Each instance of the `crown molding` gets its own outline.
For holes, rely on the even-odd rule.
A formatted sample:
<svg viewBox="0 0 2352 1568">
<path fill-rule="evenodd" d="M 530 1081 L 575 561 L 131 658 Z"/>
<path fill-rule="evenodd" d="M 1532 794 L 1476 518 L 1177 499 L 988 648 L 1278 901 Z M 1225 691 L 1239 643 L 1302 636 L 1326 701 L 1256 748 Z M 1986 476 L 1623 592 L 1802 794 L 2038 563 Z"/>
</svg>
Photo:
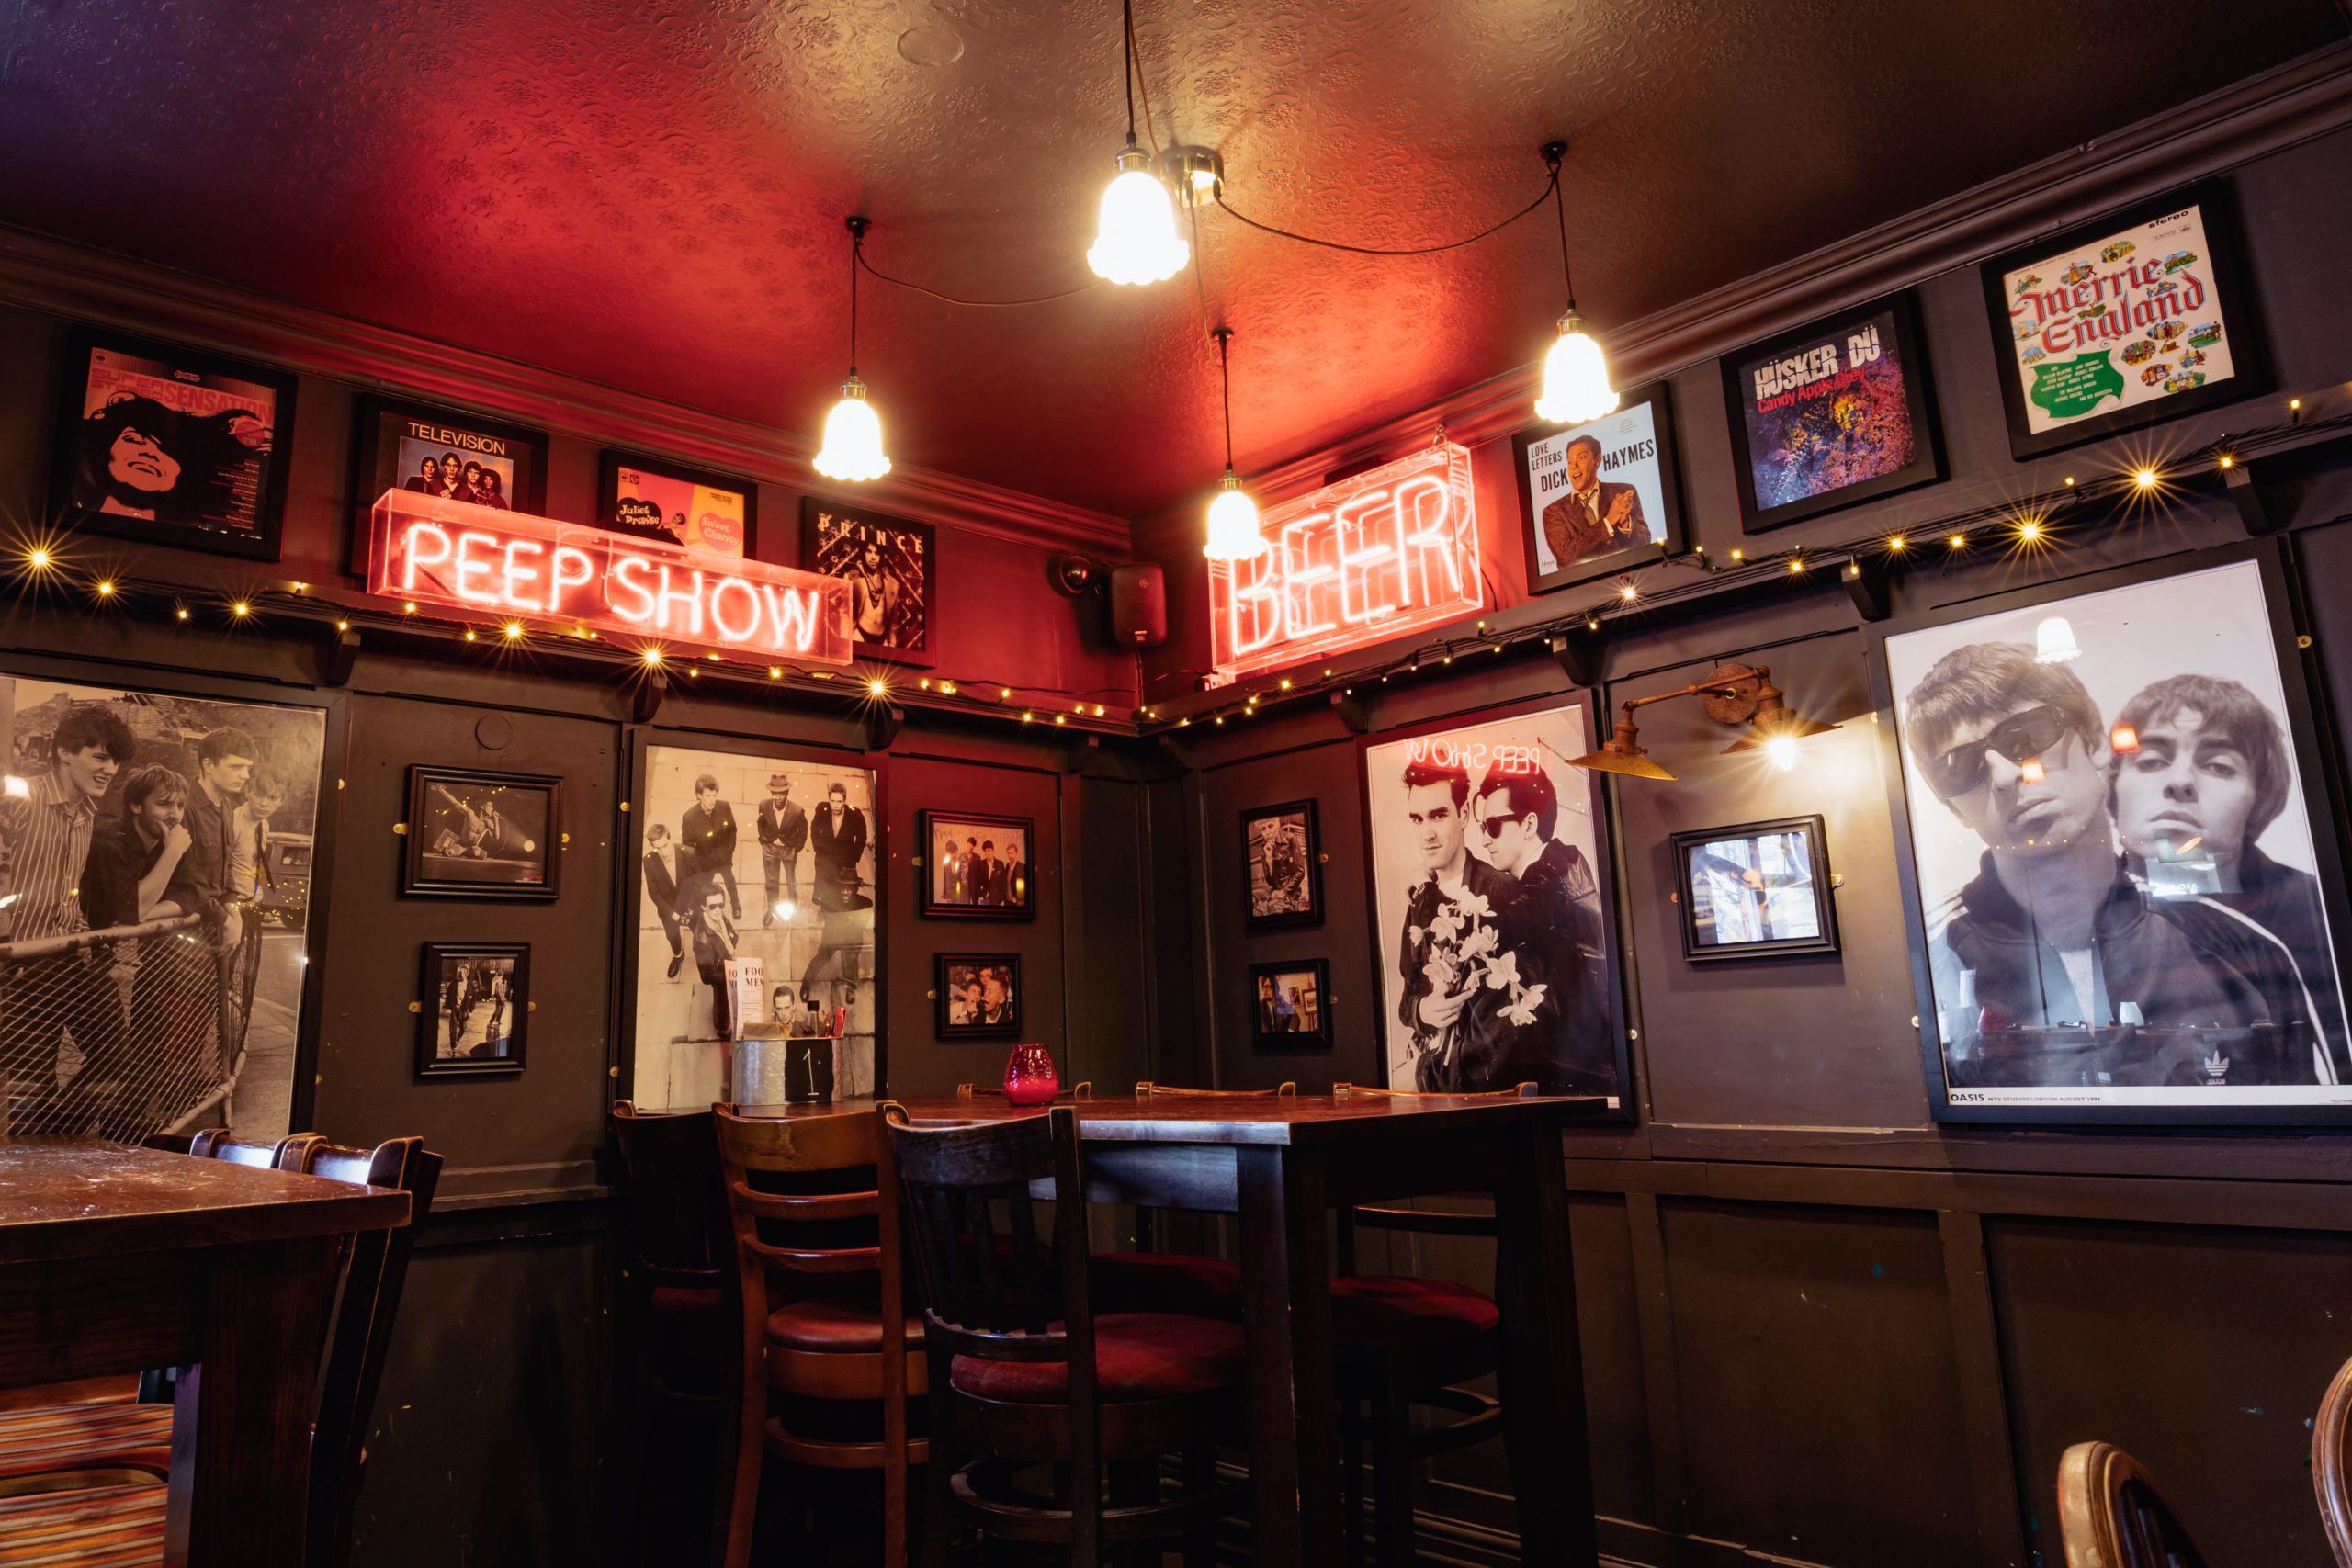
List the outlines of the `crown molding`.
<svg viewBox="0 0 2352 1568">
<path fill-rule="evenodd" d="M 0 226 L 0 303 L 284 365 L 298 372 L 480 411 L 593 443 L 658 451 L 839 502 L 895 512 L 1015 544 L 1130 558 L 1132 536 L 1127 519 L 933 470 L 899 465 L 883 479 L 852 489 L 826 485 L 808 466 L 816 446 L 809 438 L 333 314 L 31 231 Z"/>
</svg>

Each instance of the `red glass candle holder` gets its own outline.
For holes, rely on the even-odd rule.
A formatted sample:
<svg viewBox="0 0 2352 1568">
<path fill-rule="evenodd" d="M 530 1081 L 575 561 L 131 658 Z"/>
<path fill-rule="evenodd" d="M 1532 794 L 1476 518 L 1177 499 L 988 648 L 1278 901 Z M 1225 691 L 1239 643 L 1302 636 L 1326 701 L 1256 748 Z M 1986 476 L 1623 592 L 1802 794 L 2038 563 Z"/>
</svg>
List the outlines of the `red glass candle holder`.
<svg viewBox="0 0 2352 1568">
<path fill-rule="evenodd" d="M 1013 1046 L 1007 1062 L 1002 1084 L 1008 1103 L 1014 1106 L 1037 1106 L 1050 1103 L 1058 1090 L 1058 1073 L 1049 1050 L 1042 1044 L 1020 1044 Z"/>
</svg>

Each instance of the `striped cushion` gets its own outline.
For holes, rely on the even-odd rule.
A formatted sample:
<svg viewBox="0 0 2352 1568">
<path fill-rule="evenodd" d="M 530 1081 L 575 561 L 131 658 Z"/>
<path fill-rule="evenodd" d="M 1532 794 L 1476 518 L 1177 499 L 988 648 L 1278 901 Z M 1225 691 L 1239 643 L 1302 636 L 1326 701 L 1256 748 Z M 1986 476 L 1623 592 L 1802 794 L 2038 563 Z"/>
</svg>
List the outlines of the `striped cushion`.
<svg viewBox="0 0 2352 1568">
<path fill-rule="evenodd" d="M 153 1485 L 115 1486 L 0 1499 L 0 1568 L 150 1568 L 163 1560 L 166 1520 L 166 1487 Z"/>
<path fill-rule="evenodd" d="M 171 1404 L 122 1402 L 97 1402 L 29 1407 L 0 1413 L 0 1479 L 61 1471 L 141 1467 L 151 1469 L 160 1477 L 168 1471 L 173 1414 Z"/>
</svg>

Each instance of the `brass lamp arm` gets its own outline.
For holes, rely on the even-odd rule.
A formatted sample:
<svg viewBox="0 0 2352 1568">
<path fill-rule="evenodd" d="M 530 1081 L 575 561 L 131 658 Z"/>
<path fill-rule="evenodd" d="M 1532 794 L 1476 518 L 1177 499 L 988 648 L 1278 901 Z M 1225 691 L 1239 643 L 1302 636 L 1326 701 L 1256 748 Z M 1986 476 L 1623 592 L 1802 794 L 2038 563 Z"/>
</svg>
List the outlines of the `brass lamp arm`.
<svg viewBox="0 0 2352 1568">
<path fill-rule="evenodd" d="M 1625 700 L 1620 704 L 1623 716 L 1629 723 L 1635 709 L 1657 703 L 1689 696 L 1713 694 L 1738 696 L 1752 696 L 1760 687 L 1769 687 L 1770 667 L 1757 666 L 1734 678 L 1725 680 L 1700 680 L 1679 689 Z"/>
</svg>

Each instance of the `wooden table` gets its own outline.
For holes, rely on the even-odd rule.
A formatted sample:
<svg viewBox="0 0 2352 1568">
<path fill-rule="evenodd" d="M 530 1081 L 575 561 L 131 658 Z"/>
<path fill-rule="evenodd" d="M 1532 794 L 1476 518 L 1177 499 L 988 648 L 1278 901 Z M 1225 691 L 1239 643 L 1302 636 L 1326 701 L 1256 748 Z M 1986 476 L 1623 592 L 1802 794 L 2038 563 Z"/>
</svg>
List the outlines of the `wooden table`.
<svg viewBox="0 0 2352 1568">
<path fill-rule="evenodd" d="M 1493 1193 L 1498 1221 L 1504 1414 L 1525 1562 L 1589 1567 L 1597 1558 L 1560 1129 L 1604 1108 L 1600 1098 L 1393 1098 L 1375 1096 L 1062 1099 L 1079 1116 L 1091 1201 L 1236 1214 L 1248 1311 L 1255 1561 L 1266 1563 L 1332 1564 L 1342 1557 L 1327 1210 L 1417 1196 L 1484 1190 Z M 902 1099 L 918 1122 L 993 1119 L 1020 1114 L 996 1099 Z M 871 1112 L 871 1100 L 827 1106 L 744 1107 L 746 1114 L 794 1116 Z"/>
<path fill-rule="evenodd" d="M 311 1406 L 341 1251 L 351 1234 L 405 1224 L 407 1193 L 111 1144 L 36 1141 L 0 1146 L 0 1387 L 27 1386 L 166 1367 L 178 1367 L 164 1564 L 300 1565 L 302 1552 Z"/>
</svg>

